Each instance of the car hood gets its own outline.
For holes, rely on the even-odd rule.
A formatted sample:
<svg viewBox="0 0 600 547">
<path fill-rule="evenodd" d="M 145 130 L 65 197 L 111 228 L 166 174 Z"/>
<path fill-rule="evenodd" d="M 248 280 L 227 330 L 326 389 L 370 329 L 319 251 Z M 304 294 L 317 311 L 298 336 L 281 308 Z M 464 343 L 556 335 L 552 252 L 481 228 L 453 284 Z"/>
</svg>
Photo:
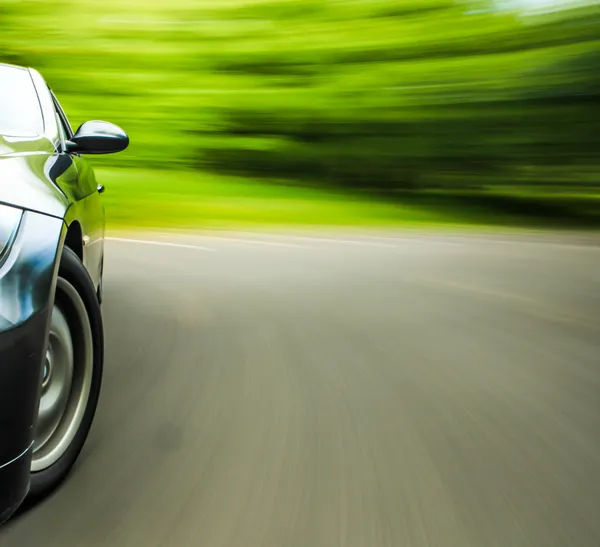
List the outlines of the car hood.
<svg viewBox="0 0 600 547">
<path fill-rule="evenodd" d="M 62 218 L 68 205 L 68 200 L 50 177 L 51 169 L 60 156 L 53 151 L 53 147 L 48 140 L 38 139 L 17 140 L 10 137 L 0 136 L 0 202 Z"/>
</svg>

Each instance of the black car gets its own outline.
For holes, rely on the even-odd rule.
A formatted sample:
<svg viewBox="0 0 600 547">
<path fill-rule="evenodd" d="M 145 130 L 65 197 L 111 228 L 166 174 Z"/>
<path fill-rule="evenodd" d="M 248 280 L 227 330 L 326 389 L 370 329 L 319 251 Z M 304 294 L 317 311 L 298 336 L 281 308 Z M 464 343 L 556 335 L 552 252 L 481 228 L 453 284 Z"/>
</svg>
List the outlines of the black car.
<svg viewBox="0 0 600 547">
<path fill-rule="evenodd" d="M 101 121 L 86 122 L 74 133 L 56 97 L 37 70 L 0 64 L 0 524 L 9 518 L 27 496 L 38 498 L 48 493 L 65 478 L 81 451 L 94 417 L 101 385 L 104 346 L 101 310 L 104 245 L 104 211 L 101 199 L 103 186 L 97 182 L 93 170 L 80 154 L 101 154 L 122 151 L 129 145 L 129 137 L 117 126 Z"/>
</svg>

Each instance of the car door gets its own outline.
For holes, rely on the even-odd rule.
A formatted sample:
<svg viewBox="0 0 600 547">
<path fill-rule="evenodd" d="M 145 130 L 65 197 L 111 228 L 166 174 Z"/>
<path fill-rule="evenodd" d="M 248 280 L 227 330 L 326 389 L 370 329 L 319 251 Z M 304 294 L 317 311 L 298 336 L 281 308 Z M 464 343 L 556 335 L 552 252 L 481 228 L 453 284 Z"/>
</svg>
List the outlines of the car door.
<svg viewBox="0 0 600 547">
<path fill-rule="evenodd" d="M 75 220 L 81 225 L 83 248 L 83 262 L 91 277 L 96 289 L 101 278 L 104 246 L 105 216 L 104 208 L 101 197 L 104 188 L 97 183 L 94 172 L 91 166 L 80 154 L 66 152 L 66 141 L 70 139 L 74 133 L 66 115 L 54 93 L 50 90 L 54 104 L 61 134 L 61 145 L 62 153 L 68 155 L 72 160 L 76 169 L 76 178 L 62 179 L 59 183 L 60 187 L 67 195 L 73 204 L 69 209 L 66 220 L 69 224 Z"/>
</svg>

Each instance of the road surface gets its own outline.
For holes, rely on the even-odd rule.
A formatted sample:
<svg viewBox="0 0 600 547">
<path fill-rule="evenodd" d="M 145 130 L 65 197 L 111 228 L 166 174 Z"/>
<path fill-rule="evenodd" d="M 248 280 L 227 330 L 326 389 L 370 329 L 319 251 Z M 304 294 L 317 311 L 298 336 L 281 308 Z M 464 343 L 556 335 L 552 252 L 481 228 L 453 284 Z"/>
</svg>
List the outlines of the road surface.
<svg viewBox="0 0 600 547">
<path fill-rule="evenodd" d="M 335 547 L 496 547 L 598 547 L 600 543 L 600 246 L 576 238 L 353 234 L 324 236 L 236 234 L 173 236 L 155 234 L 108 241 L 105 271 L 106 374 L 97 419 L 87 445 L 68 482 L 49 500 L 11 522 L 0 533 L 0 547 Z"/>
</svg>

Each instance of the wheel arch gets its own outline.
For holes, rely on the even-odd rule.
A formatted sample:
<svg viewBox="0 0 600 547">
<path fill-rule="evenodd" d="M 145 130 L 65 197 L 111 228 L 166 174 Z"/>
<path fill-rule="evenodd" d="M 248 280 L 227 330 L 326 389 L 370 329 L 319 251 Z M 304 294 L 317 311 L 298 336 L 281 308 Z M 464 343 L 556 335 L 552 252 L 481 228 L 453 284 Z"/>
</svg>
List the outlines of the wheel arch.
<svg viewBox="0 0 600 547">
<path fill-rule="evenodd" d="M 73 220 L 67 227 L 66 235 L 64 241 L 64 246 L 70 248 L 83 262 L 83 235 L 81 226 L 78 220 Z"/>
</svg>

